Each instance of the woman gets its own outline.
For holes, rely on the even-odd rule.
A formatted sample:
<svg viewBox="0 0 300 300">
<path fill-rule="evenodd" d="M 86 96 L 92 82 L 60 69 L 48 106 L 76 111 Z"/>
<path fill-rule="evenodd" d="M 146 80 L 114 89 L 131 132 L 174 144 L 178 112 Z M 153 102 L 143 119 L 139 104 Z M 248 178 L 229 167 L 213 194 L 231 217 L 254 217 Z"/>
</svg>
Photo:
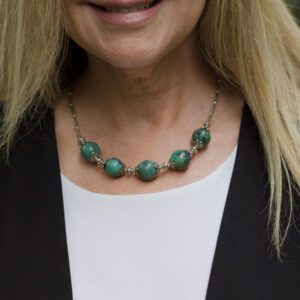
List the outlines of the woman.
<svg viewBox="0 0 300 300">
<path fill-rule="evenodd" d="M 1 39 L 0 46 L 0 78 L 2 106 L 1 145 L 3 156 L 0 172 L 1 199 L 0 296 L 4 299 L 299 299 L 297 279 L 300 274 L 300 238 L 297 230 L 300 176 L 300 112 L 299 93 L 300 35 L 298 27 L 282 1 L 218 0 L 214 1 L 158 0 L 102 0 L 10 1 L 0 2 Z"/>
</svg>

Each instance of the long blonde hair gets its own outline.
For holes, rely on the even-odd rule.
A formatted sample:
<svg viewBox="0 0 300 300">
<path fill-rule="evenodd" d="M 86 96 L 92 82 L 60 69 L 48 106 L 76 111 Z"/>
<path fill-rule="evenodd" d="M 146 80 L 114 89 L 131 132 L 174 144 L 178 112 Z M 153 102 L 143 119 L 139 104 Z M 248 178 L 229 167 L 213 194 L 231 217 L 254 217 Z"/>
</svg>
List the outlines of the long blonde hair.
<svg viewBox="0 0 300 300">
<path fill-rule="evenodd" d="M 300 32 L 294 19 L 282 0 L 217 0 L 211 1 L 207 0 L 205 10 L 198 24 L 199 52 L 215 71 L 220 74 L 227 83 L 242 91 L 253 114 L 258 127 L 264 148 L 265 158 L 269 176 L 270 194 L 268 224 L 272 228 L 271 241 L 276 251 L 277 257 L 281 259 L 281 250 L 293 218 L 293 191 L 299 193 L 300 181 L 300 96 L 299 89 L 300 77 L 299 73 L 300 61 Z M 34 114 L 41 103 L 53 104 L 64 87 L 75 79 L 84 69 L 86 63 L 84 51 L 72 43 L 67 48 L 68 42 L 62 26 L 63 11 L 61 1 L 19 0 L 0 1 L 0 98 L 5 102 L 0 133 L 0 147 L 8 158 L 20 122 L 30 109 Z M 288 224 L 282 229 L 282 220 L 287 213 Z M 81 61 L 81 68 L 71 69 Z M 288 196 L 285 204 L 283 195 L 284 191 Z M 77 56 L 77 64 L 73 62 Z"/>
</svg>

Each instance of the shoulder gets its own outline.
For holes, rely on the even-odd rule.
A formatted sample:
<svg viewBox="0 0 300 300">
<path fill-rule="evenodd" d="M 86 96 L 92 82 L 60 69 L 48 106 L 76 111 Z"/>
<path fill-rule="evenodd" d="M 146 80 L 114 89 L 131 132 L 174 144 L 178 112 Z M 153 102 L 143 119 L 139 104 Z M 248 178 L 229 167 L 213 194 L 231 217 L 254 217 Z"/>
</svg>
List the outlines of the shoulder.
<svg viewBox="0 0 300 300">
<path fill-rule="evenodd" d="M 14 162 L 17 157 L 25 154 L 29 154 L 34 148 L 39 147 L 39 143 L 43 140 L 47 139 L 47 135 L 54 129 L 53 123 L 53 109 L 49 106 L 43 103 L 38 107 L 29 110 L 24 113 L 20 119 L 17 125 L 13 138 L 9 153 L 9 165 Z M 0 102 L 0 127 L 2 127 L 4 118 L 5 108 L 5 104 L 2 102 Z M 5 154 L 5 148 L 3 148 L 1 154 L 1 158 L 0 165 L 5 166 L 7 163 L 7 158 Z"/>
</svg>

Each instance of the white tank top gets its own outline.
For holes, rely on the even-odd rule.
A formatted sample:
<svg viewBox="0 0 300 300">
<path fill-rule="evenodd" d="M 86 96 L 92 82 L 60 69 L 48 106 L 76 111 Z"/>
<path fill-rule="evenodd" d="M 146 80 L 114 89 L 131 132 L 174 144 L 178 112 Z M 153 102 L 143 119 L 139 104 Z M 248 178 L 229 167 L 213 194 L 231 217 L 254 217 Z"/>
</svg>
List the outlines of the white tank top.
<svg viewBox="0 0 300 300">
<path fill-rule="evenodd" d="M 199 300 L 205 299 L 213 259 L 219 230 L 230 183 L 237 150 L 237 145 L 228 158 L 216 169 L 206 177 L 193 183 L 156 193 L 131 195 L 112 195 L 100 194 L 88 191 L 76 185 L 61 173 L 67 238 L 73 294 L 74 300 Z"/>
</svg>

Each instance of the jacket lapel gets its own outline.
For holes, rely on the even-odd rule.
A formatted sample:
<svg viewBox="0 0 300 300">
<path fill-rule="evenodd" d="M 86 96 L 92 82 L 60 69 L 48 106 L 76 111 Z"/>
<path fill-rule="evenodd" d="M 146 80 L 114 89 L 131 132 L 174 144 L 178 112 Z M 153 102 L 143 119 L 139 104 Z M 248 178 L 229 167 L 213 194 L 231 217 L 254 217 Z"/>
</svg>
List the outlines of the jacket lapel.
<svg viewBox="0 0 300 300">
<path fill-rule="evenodd" d="M 242 123 L 240 130 L 236 160 L 218 237 L 207 293 L 207 300 L 232 299 L 254 300 L 265 299 L 279 300 L 286 299 L 299 299 L 299 292 L 296 281 L 300 274 L 300 236 L 295 226 L 291 226 L 283 251 L 283 262 L 279 263 L 270 247 L 269 233 L 267 229 L 269 186 L 262 145 L 256 125 L 247 103 L 244 107 Z M 295 214 L 299 227 L 299 212 L 295 208 Z M 295 197 L 295 203 L 299 201 L 299 197 Z M 282 201 L 285 203 L 285 193 Z"/>
<path fill-rule="evenodd" d="M 3 197 L 0 204 L 0 299 L 19 300 L 72 300 L 72 292 L 66 238 L 60 174 L 52 112 L 48 110 L 41 122 L 28 134 L 19 139 L 11 156 L 11 167 L 0 166 L 0 189 Z"/>
<path fill-rule="evenodd" d="M 260 296 L 261 291 L 253 280 L 252 276 L 257 277 L 257 273 L 261 266 L 262 255 L 267 255 L 266 251 L 267 247 L 265 242 L 265 217 L 267 201 L 265 169 L 263 159 L 263 154 L 261 146 L 259 142 L 259 136 L 249 108 L 245 103 L 243 114 L 238 144 L 236 159 L 222 220 L 216 247 L 207 293 L 207 300 L 224 299 L 262 299 Z"/>
</svg>

